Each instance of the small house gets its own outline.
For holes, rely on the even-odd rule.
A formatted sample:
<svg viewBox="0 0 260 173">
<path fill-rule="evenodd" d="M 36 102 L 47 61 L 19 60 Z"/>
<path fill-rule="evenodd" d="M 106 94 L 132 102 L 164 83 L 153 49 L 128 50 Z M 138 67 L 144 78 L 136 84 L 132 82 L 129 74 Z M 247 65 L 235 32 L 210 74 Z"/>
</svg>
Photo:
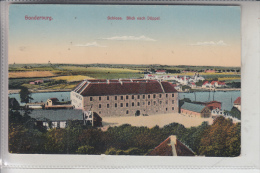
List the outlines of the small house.
<svg viewBox="0 0 260 173">
<path fill-rule="evenodd" d="M 236 107 L 240 112 L 241 110 L 241 97 L 239 97 L 234 101 L 234 105 L 232 106 Z"/>
<path fill-rule="evenodd" d="M 57 105 L 59 104 L 59 100 L 56 98 L 51 98 L 47 100 L 46 105 L 46 106 L 50 106 Z"/>
<path fill-rule="evenodd" d="M 204 105 L 197 104 L 185 102 L 184 103 L 181 108 L 181 114 L 182 114 L 186 115 L 190 117 L 194 117 L 209 118 L 211 115 L 211 111 L 208 107 Z"/>
<path fill-rule="evenodd" d="M 181 142 L 179 141 L 175 135 L 171 135 L 164 141 L 156 147 L 150 152 L 146 155 L 151 156 L 194 156 L 195 154 L 191 149 Z"/>
</svg>

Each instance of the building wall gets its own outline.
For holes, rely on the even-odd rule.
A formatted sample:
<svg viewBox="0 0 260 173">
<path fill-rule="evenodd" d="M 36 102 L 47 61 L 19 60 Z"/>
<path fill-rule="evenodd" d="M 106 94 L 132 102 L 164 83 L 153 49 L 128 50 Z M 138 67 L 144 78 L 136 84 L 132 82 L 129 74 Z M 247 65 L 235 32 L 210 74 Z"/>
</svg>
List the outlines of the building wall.
<svg viewBox="0 0 260 173">
<path fill-rule="evenodd" d="M 186 115 L 190 117 L 195 117 L 200 118 L 201 117 L 201 113 L 195 112 L 189 110 L 183 109 L 181 109 L 181 114 L 182 114 Z"/>
<path fill-rule="evenodd" d="M 209 118 L 211 115 L 211 110 L 207 107 L 206 107 L 202 110 L 201 115 L 201 117 L 204 118 Z"/>
<path fill-rule="evenodd" d="M 178 93 L 156 93 L 158 94 L 151 94 L 129 95 L 124 95 L 102 96 L 87 96 L 83 98 L 84 110 L 88 111 L 90 110 L 97 113 L 102 117 L 107 116 L 135 116 L 136 112 L 140 110 L 140 115 L 147 114 L 147 115 L 160 114 L 170 113 L 174 112 L 178 112 Z M 72 104 L 76 102 L 72 102 Z M 172 95 L 173 94 L 173 98 Z"/>
<path fill-rule="evenodd" d="M 71 91 L 70 96 L 71 100 L 71 104 L 73 105 L 75 109 L 83 109 L 83 96 L 73 91 Z"/>
</svg>

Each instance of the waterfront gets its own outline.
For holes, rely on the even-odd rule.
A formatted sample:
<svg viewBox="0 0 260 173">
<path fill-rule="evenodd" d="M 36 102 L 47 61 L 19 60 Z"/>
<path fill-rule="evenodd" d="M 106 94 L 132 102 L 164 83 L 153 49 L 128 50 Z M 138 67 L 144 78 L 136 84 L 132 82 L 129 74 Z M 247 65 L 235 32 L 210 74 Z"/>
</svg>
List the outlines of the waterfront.
<svg viewBox="0 0 260 173">
<path fill-rule="evenodd" d="M 233 107 L 233 103 L 237 97 L 241 96 L 241 91 L 218 91 L 214 92 L 210 91 L 212 92 L 203 92 L 183 93 L 179 93 L 179 99 L 188 98 L 192 101 L 197 101 L 206 102 L 215 100 L 216 101 L 222 102 L 222 108 L 225 110 L 229 110 Z M 33 98 L 32 102 L 45 102 L 48 100 L 47 99 L 56 97 L 57 98 L 61 101 L 70 101 L 70 92 L 44 92 L 42 93 L 32 93 L 31 97 Z M 10 99 L 11 98 L 16 98 L 18 102 L 22 105 L 20 99 L 20 95 L 17 93 L 14 94 L 9 94 Z"/>
</svg>

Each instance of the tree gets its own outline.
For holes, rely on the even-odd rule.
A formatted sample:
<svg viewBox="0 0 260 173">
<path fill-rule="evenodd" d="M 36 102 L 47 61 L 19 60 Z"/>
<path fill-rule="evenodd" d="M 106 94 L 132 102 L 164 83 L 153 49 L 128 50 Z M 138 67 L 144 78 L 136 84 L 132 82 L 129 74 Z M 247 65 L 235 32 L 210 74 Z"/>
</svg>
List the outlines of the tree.
<svg viewBox="0 0 260 173">
<path fill-rule="evenodd" d="M 31 102 L 29 101 L 34 99 L 31 97 L 31 92 L 29 91 L 27 87 L 21 87 L 21 89 L 19 93 L 20 94 L 21 102 L 24 103 L 28 103 Z"/>
<path fill-rule="evenodd" d="M 212 126 L 207 129 L 203 135 L 203 136 L 200 143 L 199 152 L 200 155 L 210 156 L 225 157 L 233 157 L 238 156 L 240 155 L 241 143 L 241 130 L 241 126 L 238 122 L 238 124 L 234 124 L 231 119 L 225 119 L 223 116 L 216 118 Z"/>
</svg>

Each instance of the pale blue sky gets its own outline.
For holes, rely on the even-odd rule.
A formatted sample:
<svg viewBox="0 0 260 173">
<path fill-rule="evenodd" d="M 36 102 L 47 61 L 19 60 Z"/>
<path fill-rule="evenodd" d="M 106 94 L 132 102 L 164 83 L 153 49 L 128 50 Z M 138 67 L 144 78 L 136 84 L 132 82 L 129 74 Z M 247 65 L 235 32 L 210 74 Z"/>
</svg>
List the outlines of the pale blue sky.
<svg viewBox="0 0 260 173">
<path fill-rule="evenodd" d="M 43 53 L 47 56 L 53 55 L 54 61 L 62 58 L 57 56 L 65 53 L 67 58 L 65 62 L 70 63 L 70 58 L 74 57 L 78 57 L 81 64 L 82 56 L 93 56 L 93 48 L 97 52 L 101 51 L 103 54 L 95 55 L 101 59 L 96 58 L 98 64 L 104 61 L 104 52 L 110 53 L 106 56 L 113 62 L 115 58 L 119 56 L 115 51 L 117 47 L 126 52 L 131 46 L 133 51 L 135 45 L 140 53 L 131 55 L 135 58 L 151 58 L 149 54 L 146 55 L 145 51 L 152 48 L 168 51 L 167 46 L 174 46 L 172 47 L 185 46 L 189 50 L 191 46 L 200 46 L 212 42 L 210 49 L 214 49 L 214 51 L 221 51 L 220 46 L 224 47 L 230 46 L 233 50 L 234 46 L 238 46 L 236 55 L 240 54 L 240 6 L 186 6 L 178 5 L 170 6 L 160 5 L 141 6 L 84 5 L 11 5 L 9 9 L 10 18 L 9 23 L 10 28 L 9 33 L 9 52 L 10 56 L 9 63 L 18 62 L 34 62 L 32 61 L 44 63 L 47 59 L 41 58 L 43 62 L 39 61 L 36 57 L 36 54 L 41 54 L 38 49 L 42 49 Z M 128 36 L 132 36 L 136 38 L 143 36 L 156 41 L 118 41 L 104 38 L 117 37 Z M 145 16 L 160 16 L 160 21 L 151 21 L 147 20 L 143 21 L 132 21 L 126 20 L 126 16 Z M 42 21 L 25 20 L 25 15 L 32 16 L 50 16 L 54 19 L 51 21 Z M 107 16 L 123 17 L 123 21 L 107 20 Z M 86 45 L 79 51 L 75 47 L 79 45 Z M 51 55 L 46 54 L 47 46 L 50 50 Z M 221 40 L 225 46 L 216 44 Z M 236 57 L 238 62 L 236 66 L 240 64 L 240 57 Z M 66 54 L 67 46 L 70 51 L 70 55 Z M 140 46 L 147 47 L 141 50 Z M 135 63 L 128 60 L 126 63 Z M 88 55 L 89 49 L 92 49 L 90 54 Z M 72 58 L 71 63 L 76 60 Z M 209 56 L 207 52 L 204 56 Z M 157 61 L 151 61 L 152 64 Z M 153 57 L 155 59 L 160 57 Z"/>
</svg>

